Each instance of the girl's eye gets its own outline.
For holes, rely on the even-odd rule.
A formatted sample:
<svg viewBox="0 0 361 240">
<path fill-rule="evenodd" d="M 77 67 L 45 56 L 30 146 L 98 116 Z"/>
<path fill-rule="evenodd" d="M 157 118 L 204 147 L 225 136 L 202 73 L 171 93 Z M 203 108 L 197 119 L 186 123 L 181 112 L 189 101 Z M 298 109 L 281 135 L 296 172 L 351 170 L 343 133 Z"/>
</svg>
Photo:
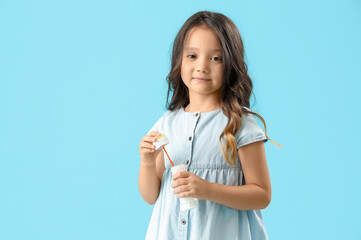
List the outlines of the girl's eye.
<svg viewBox="0 0 361 240">
<path fill-rule="evenodd" d="M 214 57 L 212 58 L 216 60 L 214 61 L 221 61 L 222 59 L 218 57 Z"/>
<path fill-rule="evenodd" d="M 210 58 L 215 60 L 216 61 L 220 61 L 218 62 L 222 61 L 222 58 L 218 57 L 214 57 Z M 188 55 L 187 54 L 187 58 L 191 58 L 192 59 L 196 58 L 196 56 L 192 54 Z"/>
</svg>

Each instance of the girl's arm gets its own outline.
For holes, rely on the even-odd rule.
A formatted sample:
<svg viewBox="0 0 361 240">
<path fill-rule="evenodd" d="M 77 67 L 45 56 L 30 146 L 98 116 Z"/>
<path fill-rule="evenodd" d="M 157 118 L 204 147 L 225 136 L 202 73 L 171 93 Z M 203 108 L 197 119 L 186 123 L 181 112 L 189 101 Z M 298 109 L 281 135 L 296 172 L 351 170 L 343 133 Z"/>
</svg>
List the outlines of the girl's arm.
<svg viewBox="0 0 361 240">
<path fill-rule="evenodd" d="M 208 200 L 239 210 L 263 209 L 268 206 L 271 200 L 271 186 L 269 173 L 265 153 L 264 144 L 262 140 L 239 148 L 238 152 L 245 180 L 246 185 L 236 186 L 225 185 L 206 181 L 194 174 L 189 172 L 181 172 L 174 174 L 173 179 L 179 179 L 173 182 L 172 187 L 176 187 L 173 193 L 179 193 L 176 197 L 194 197 L 203 200 Z"/>
<path fill-rule="evenodd" d="M 263 209 L 267 207 L 271 200 L 271 184 L 265 153 L 264 144 L 262 140 L 245 146 L 238 149 L 239 157 L 245 179 L 245 185 L 239 186 L 232 186 L 213 183 L 209 183 L 209 191 L 208 200 L 216 202 L 225 205 L 229 207 L 241 210 L 259 209 Z"/>
<path fill-rule="evenodd" d="M 140 144 L 141 161 L 138 181 L 138 185 L 139 191 L 142 197 L 146 202 L 150 204 L 154 204 L 158 197 L 160 190 L 161 181 L 163 174 L 165 170 L 164 161 L 164 157 L 161 149 L 156 151 L 153 143 L 155 141 L 155 137 L 160 135 L 160 133 L 151 132 L 150 135 L 143 137 L 142 141 Z"/>
</svg>

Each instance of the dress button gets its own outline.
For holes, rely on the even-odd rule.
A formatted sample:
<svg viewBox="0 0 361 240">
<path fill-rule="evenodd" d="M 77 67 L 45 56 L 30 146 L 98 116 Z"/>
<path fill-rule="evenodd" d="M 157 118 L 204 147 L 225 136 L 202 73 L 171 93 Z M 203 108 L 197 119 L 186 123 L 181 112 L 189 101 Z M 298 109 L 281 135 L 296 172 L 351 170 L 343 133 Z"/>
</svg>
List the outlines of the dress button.
<svg viewBox="0 0 361 240">
<path fill-rule="evenodd" d="M 199 113 L 195 113 L 195 116 L 198 117 Z"/>
<path fill-rule="evenodd" d="M 189 141 L 193 140 L 192 139 L 191 135 L 189 138 Z"/>
<path fill-rule="evenodd" d="M 186 220 L 185 219 L 181 219 L 183 220 L 181 221 L 184 226 L 186 224 Z"/>
<path fill-rule="evenodd" d="M 189 164 L 189 160 L 187 160 L 186 163 L 187 166 Z"/>
</svg>

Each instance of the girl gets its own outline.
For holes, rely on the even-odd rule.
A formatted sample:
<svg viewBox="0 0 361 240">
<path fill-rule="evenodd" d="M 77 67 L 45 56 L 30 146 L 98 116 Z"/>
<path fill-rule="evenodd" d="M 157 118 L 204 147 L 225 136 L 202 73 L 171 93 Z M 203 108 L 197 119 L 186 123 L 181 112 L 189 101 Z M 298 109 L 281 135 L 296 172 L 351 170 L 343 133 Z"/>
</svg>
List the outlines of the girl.
<svg viewBox="0 0 361 240">
<path fill-rule="evenodd" d="M 181 28 L 174 41 L 172 55 L 171 70 L 167 77 L 168 86 L 167 103 L 167 112 L 159 119 L 140 143 L 140 154 L 141 160 L 138 186 L 142 197 L 149 204 L 155 204 L 148 229 L 146 239 L 157 240 L 189 239 L 193 240 L 208 239 L 243 239 L 268 239 L 260 210 L 266 208 L 271 200 L 271 184 L 265 154 L 264 143 L 269 140 L 263 118 L 249 109 L 249 101 L 252 90 L 252 83 L 247 71 L 244 55 L 242 39 L 233 21 L 222 14 L 208 11 L 200 11 L 191 16 Z M 171 174 L 171 165 L 165 153 L 161 154 L 162 149 L 155 151 L 154 143 L 160 134 L 165 134 L 170 142 L 165 148 L 175 165 L 185 164 L 188 171 Z M 179 197 L 194 197 L 198 206 L 188 211 L 180 211 Z M 258 126 L 251 114 L 256 115 L 264 122 L 266 134 Z M 168 99 L 171 91 L 172 96 L 169 104 Z"/>
</svg>

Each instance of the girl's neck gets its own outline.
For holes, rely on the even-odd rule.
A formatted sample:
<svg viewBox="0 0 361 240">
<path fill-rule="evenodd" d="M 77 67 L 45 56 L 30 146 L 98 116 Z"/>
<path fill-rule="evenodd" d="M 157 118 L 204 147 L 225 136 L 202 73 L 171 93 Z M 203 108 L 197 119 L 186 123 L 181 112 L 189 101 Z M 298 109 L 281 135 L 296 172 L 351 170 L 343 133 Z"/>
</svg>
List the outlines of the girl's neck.
<svg viewBox="0 0 361 240">
<path fill-rule="evenodd" d="M 207 112 L 219 109 L 221 108 L 221 105 L 218 99 L 214 98 L 208 98 L 194 97 L 190 97 L 190 102 L 184 109 L 184 111 L 189 112 L 197 112 L 195 111 L 203 112 Z"/>
</svg>

